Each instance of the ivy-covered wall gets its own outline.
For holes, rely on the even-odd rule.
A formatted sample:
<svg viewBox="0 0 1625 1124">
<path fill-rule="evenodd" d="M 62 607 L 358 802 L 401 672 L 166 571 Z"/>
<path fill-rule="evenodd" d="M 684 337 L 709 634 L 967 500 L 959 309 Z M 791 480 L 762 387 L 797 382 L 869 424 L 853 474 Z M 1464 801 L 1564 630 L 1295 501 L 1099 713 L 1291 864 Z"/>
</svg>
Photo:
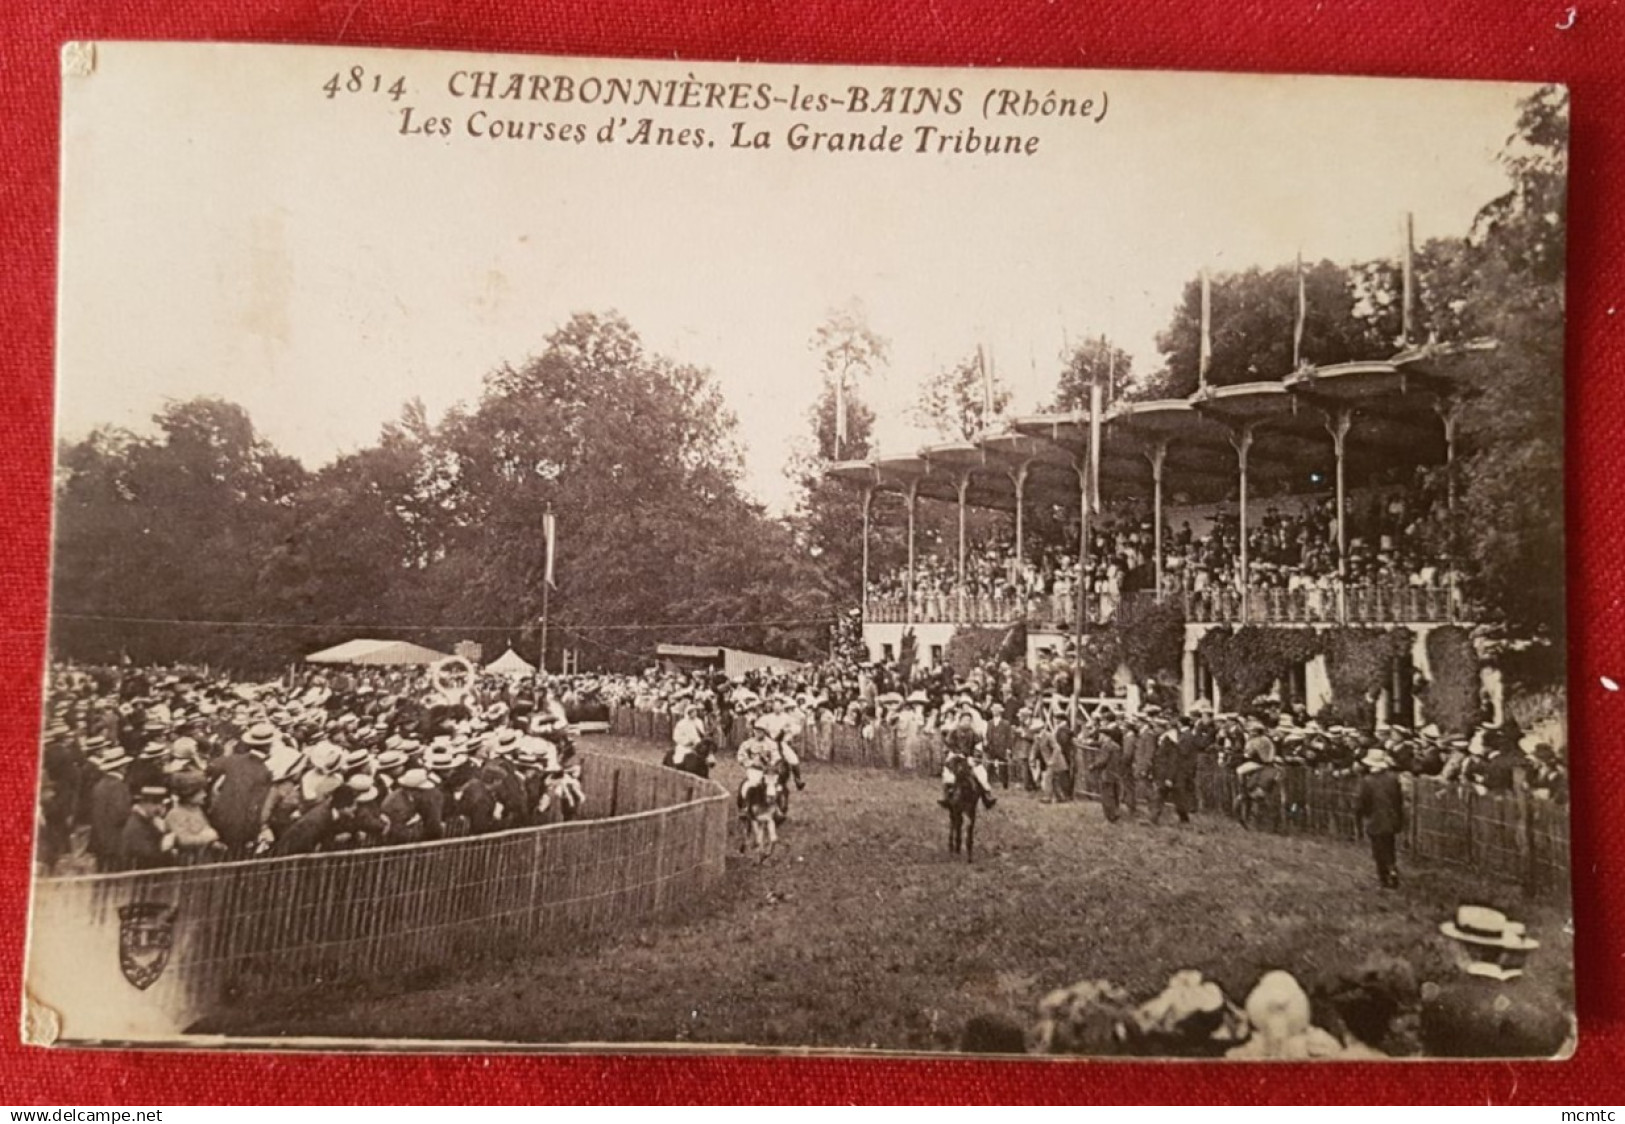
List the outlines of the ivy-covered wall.
<svg viewBox="0 0 1625 1124">
<path fill-rule="evenodd" d="M 1482 710 L 1482 684 L 1478 655 L 1470 631 L 1458 625 L 1447 625 L 1432 630 L 1425 640 L 1431 677 L 1422 688 L 1421 695 L 1430 720 L 1446 733 L 1466 734 L 1480 721 Z"/>
<path fill-rule="evenodd" d="M 1277 680 L 1287 679 L 1297 667 L 1323 655 L 1332 695 L 1326 711 L 1331 722 L 1368 728 L 1373 724 L 1378 693 L 1388 685 L 1391 661 L 1408 657 L 1415 639 L 1410 630 L 1402 627 L 1317 629 L 1247 625 L 1235 628 L 1215 627 L 1202 636 L 1196 648 L 1217 682 L 1226 710 L 1245 710 L 1256 698 L 1269 693 Z"/>
</svg>

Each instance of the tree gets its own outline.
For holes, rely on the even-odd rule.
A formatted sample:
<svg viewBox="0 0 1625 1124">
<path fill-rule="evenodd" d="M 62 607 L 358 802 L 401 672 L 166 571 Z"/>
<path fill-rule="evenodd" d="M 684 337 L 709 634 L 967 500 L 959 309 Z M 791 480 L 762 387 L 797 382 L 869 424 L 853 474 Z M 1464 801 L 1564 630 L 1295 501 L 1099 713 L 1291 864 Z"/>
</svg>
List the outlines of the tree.
<svg viewBox="0 0 1625 1124">
<path fill-rule="evenodd" d="M 1501 156 L 1512 186 L 1478 213 L 1469 243 L 1471 267 L 1464 302 L 1469 328 L 1493 341 L 1493 347 L 1440 360 L 1461 386 L 1456 537 L 1469 595 L 1515 633 L 1551 639 L 1555 674 L 1560 673 L 1564 634 L 1563 411 L 1563 279 L 1568 100 L 1564 90 L 1548 86 L 1522 103 L 1517 126 Z"/>
<path fill-rule="evenodd" d="M 562 528 L 552 636 L 614 666 L 636 666 L 661 639 L 729 643 L 806 658 L 827 650 L 832 609 L 815 570 L 784 525 L 741 494 L 736 424 L 709 372 L 648 353 L 624 319 L 610 313 L 578 315 L 549 335 L 538 356 L 490 372 L 478 403 L 454 407 L 434 426 L 415 402 L 369 446 L 310 473 L 259 438 L 245 410 L 211 398 L 169 405 L 157 418 L 157 439 L 105 428 L 60 451 L 54 649 L 89 659 L 198 660 L 247 669 L 273 667 L 358 629 L 445 646 L 470 631 L 534 643 L 545 563 L 541 518 L 551 506 Z"/>
<path fill-rule="evenodd" d="M 825 396 L 833 403 L 848 403 L 864 382 L 885 366 L 889 358 L 889 341 L 870 328 L 862 303 L 855 299 L 843 307 L 830 310 L 826 319 L 814 332 L 810 345 L 818 358 Z M 818 455 L 825 460 L 860 459 L 870 453 L 866 440 L 860 449 L 851 434 L 852 417 L 849 410 L 844 420 L 832 404 L 826 426 L 821 419 L 818 431 Z M 843 421 L 847 429 L 844 439 L 839 438 Z"/>
<path fill-rule="evenodd" d="M 919 420 L 945 440 L 969 440 L 992 425 L 992 420 L 1008 407 L 1011 395 L 987 366 L 984 354 L 979 350 L 954 364 L 940 368 L 925 379 L 915 411 Z"/>
<path fill-rule="evenodd" d="M 810 344 L 818 358 L 822 381 L 819 394 L 808 414 L 809 441 L 793 450 L 785 472 L 796 485 L 798 498 L 792 521 L 796 543 L 813 568 L 808 578 L 831 604 L 847 610 L 860 604 L 862 588 L 862 494 L 858 488 L 829 477 L 828 468 L 838 460 L 861 460 L 873 455 L 874 413 L 865 400 L 862 382 L 878 373 L 889 356 L 889 342 L 869 327 L 860 304 L 855 302 L 836 310 L 814 331 Z M 877 572 L 894 565 L 903 552 L 901 536 L 893 529 L 881 530 L 877 520 L 872 563 Z M 837 417 L 844 409 L 846 438 L 836 447 Z"/>
<path fill-rule="evenodd" d="M 216 397 L 168 403 L 154 418 L 159 435 L 150 438 L 104 428 L 61 450 L 57 477 L 55 550 L 53 562 L 54 644 L 92 658 L 163 659 L 222 662 L 244 644 L 246 634 L 234 623 L 254 620 L 260 564 L 293 518 L 293 499 L 306 480 L 303 468 L 259 437 L 245 409 Z M 186 628 L 169 622 L 190 620 L 226 622 L 206 628 Z"/>
<path fill-rule="evenodd" d="M 1103 389 L 1103 400 L 1109 403 L 1134 382 L 1132 357 L 1102 336 L 1096 339 L 1086 339 L 1061 356 L 1064 366 L 1058 379 L 1053 405 L 1054 410 L 1062 412 L 1088 409 L 1090 401 L 1090 384 L 1097 380 Z"/>
<path fill-rule="evenodd" d="M 1279 380 L 1293 372 L 1293 336 L 1297 313 L 1297 264 L 1287 263 L 1267 270 L 1255 267 L 1241 272 L 1215 275 L 1210 279 L 1212 352 L 1208 380 L 1213 386 Z M 1362 315 L 1354 272 L 1327 260 L 1303 265 L 1306 315 L 1301 351 L 1302 360 L 1319 365 L 1391 355 L 1394 349 L 1374 317 Z M 1187 283 L 1170 325 L 1156 338 L 1165 366 L 1143 379 L 1129 395 L 1137 399 L 1185 397 L 1197 390 L 1201 329 L 1201 282 L 1198 276 Z"/>
<path fill-rule="evenodd" d="M 645 625 L 790 619 L 812 610 L 789 579 L 778 583 L 767 576 L 791 554 L 787 536 L 741 495 L 736 424 L 709 372 L 648 354 L 630 325 L 616 314 L 579 314 L 550 335 L 542 352 L 520 366 L 503 366 L 489 375 L 478 407 L 450 412 L 436 434 L 442 474 L 451 486 L 445 514 L 453 531 L 446 558 L 434 566 L 424 610 L 479 624 L 533 623 L 540 617 L 545 556 L 540 527 L 550 507 L 561 531 L 557 595 L 552 599 L 553 637 L 603 637 L 602 626 L 638 626 L 602 652 L 634 660 L 660 639 L 680 638 Z"/>
</svg>

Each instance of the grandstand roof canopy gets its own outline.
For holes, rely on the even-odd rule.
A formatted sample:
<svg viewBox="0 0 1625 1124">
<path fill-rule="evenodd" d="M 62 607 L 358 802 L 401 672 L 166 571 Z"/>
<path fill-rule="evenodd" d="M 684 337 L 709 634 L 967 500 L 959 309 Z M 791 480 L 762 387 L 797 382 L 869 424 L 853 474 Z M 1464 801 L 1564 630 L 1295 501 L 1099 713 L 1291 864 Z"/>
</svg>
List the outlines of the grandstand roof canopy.
<svg viewBox="0 0 1625 1124">
<path fill-rule="evenodd" d="M 345 664 L 379 666 L 422 666 L 448 658 L 446 654 L 410 642 L 395 640 L 357 639 L 305 656 L 306 662 L 326 664 Z"/>
<path fill-rule="evenodd" d="M 1249 430 L 1253 438 L 1248 455 L 1250 490 L 1257 497 L 1322 489 L 1336 469 L 1331 425 L 1341 410 L 1350 410 L 1351 424 L 1345 445 L 1345 472 L 1351 486 L 1378 480 L 1383 473 L 1444 462 L 1447 449 L 1438 406 L 1450 398 L 1452 381 L 1437 370 L 1438 347 L 1405 352 L 1390 360 L 1308 368 L 1281 380 L 1206 387 L 1189 398 L 1114 403 L 1101 414 L 1100 486 L 1106 494 L 1150 495 L 1153 480 L 1152 453 L 1165 442 L 1164 495 L 1196 504 L 1233 497 L 1238 479 L 1237 441 Z M 1075 506 L 1079 489 L 1078 467 L 1087 457 L 1090 424 L 1087 410 L 1007 418 L 1004 427 L 969 440 L 926 446 L 913 455 L 832 464 L 829 474 L 854 485 L 899 492 L 914 482 L 918 496 L 953 502 L 964 478 L 967 505 L 1009 511 L 1015 506 L 1015 472 L 1025 464 L 1028 502 Z"/>
</svg>

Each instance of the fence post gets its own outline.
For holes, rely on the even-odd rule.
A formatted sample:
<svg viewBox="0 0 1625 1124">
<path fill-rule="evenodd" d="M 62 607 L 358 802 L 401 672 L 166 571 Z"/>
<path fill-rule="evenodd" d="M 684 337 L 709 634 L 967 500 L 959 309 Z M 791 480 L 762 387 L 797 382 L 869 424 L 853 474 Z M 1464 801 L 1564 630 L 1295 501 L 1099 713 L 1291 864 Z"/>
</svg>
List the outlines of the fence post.
<svg viewBox="0 0 1625 1124">
<path fill-rule="evenodd" d="M 1466 785 L 1464 789 L 1466 797 L 1466 804 L 1465 861 L 1467 865 L 1476 867 L 1476 849 L 1474 845 L 1474 836 L 1477 825 L 1477 790 L 1470 785 Z"/>
<path fill-rule="evenodd" d="M 1535 894 L 1537 887 L 1539 866 L 1535 852 L 1533 824 L 1533 799 L 1526 793 L 1513 795 L 1518 807 L 1518 828 L 1517 841 L 1523 860 L 1522 883 L 1526 894 Z"/>
</svg>

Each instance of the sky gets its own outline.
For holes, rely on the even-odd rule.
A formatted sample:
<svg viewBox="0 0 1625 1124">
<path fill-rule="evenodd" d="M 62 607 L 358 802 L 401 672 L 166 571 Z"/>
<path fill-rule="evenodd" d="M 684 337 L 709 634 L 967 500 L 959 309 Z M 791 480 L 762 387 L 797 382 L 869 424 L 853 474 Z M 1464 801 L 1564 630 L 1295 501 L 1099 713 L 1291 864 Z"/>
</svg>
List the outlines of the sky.
<svg viewBox="0 0 1625 1124">
<path fill-rule="evenodd" d="M 104 423 L 147 432 L 163 401 L 212 393 L 244 404 L 264 437 L 313 468 L 371 443 L 410 398 L 421 398 L 432 416 L 477 397 L 485 373 L 533 354 L 574 312 L 619 310 L 653 351 L 712 369 L 741 425 L 746 489 L 777 512 L 795 498 L 783 471 L 789 450 L 807 437 L 820 375 L 810 338 L 832 309 L 857 303 L 890 346 L 890 365 L 859 390 L 876 410 L 881 451 L 901 455 L 930 440 L 908 411 L 924 376 L 985 346 L 1017 412 L 1034 412 L 1050 394 L 1064 344 L 1107 333 L 1147 371 L 1186 280 L 1198 273 L 1328 258 L 1339 262 L 1399 255 L 1403 214 L 1413 212 L 1418 240 L 1465 233 L 1475 211 L 1507 184 L 1496 160 L 1528 85 L 1095 71 L 1006 72 L 767 67 L 207 45 L 99 44 L 95 73 L 65 80 L 57 432 L 71 440 Z M 760 82 L 838 94 L 850 86 L 960 86 L 967 108 L 958 118 L 656 109 L 658 124 L 704 129 L 715 146 L 698 149 L 471 137 L 469 115 L 585 128 L 650 110 L 456 99 L 447 85 L 458 70 Z M 981 97 L 994 86 L 1106 101 L 1105 120 L 981 118 Z M 1038 137 L 1033 156 L 914 154 L 912 129 L 918 124 Z M 905 153 L 792 152 L 786 130 L 798 121 L 825 132 L 903 130 Z M 328 79 L 360 65 L 366 77 L 407 78 L 404 96 L 322 91 Z M 731 148 L 733 122 L 770 134 L 767 151 Z M 451 137 L 401 133 L 405 106 L 415 122 L 445 116 Z"/>
</svg>

